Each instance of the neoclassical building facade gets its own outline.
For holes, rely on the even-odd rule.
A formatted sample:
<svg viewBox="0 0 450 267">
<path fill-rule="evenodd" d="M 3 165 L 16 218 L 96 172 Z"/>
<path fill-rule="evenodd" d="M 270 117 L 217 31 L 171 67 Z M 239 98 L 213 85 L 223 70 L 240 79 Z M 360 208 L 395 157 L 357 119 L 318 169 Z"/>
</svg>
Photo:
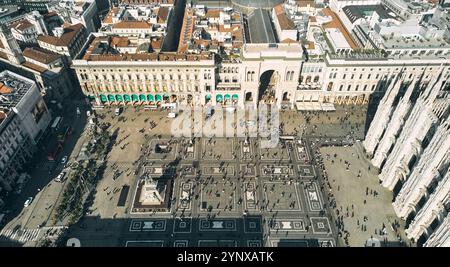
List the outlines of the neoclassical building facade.
<svg viewBox="0 0 450 267">
<path fill-rule="evenodd" d="M 76 72 L 83 92 L 95 106 L 122 105 L 141 105 L 153 107 L 173 107 L 180 104 L 193 106 L 218 105 L 226 107 L 242 107 L 249 105 L 256 107 L 261 101 L 274 104 L 280 107 L 297 108 L 303 110 L 323 110 L 325 104 L 366 104 L 371 93 L 385 90 L 385 79 L 402 72 L 406 81 L 423 74 L 423 80 L 430 80 L 442 63 L 444 72 L 448 72 L 450 59 L 434 58 L 423 60 L 408 58 L 337 58 L 330 55 L 315 59 L 305 59 L 301 45 L 295 43 L 289 44 L 280 43 L 275 45 L 263 44 L 244 44 L 239 57 L 223 59 L 213 52 L 197 54 L 155 53 L 150 54 L 90 55 L 83 54 L 73 61 L 72 67 Z"/>
</svg>

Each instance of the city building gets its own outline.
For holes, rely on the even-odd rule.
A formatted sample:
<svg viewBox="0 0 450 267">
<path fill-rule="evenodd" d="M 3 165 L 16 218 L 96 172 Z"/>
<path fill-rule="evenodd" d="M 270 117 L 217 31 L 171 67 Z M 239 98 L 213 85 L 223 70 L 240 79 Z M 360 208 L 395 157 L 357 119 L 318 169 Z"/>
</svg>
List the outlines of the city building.
<svg viewBox="0 0 450 267">
<path fill-rule="evenodd" d="M 96 34 L 91 38 L 73 64 L 84 93 L 96 105 L 122 104 L 159 106 L 179 104 L 237 106 L 241 107 L 248 105 L 257 106 L 263 94 L 272 95 L 269 102 L 282 106 L 304 110 L 328 110 L 335 104 L 349 104 L 366 103 L 372 93 L 385 91 L 383 78 L 393 73 L 405 72 L 406 80 L 412 80 L 415 75 L 425 73 L 423 80 L 430 80 L 442 63 L 448 70 L 448 58 L 441 58 L 449 53 L 446 47 L 439 52 L 417 56 L 405 54 L 400 57 L 384 53 L 380 50 L 361 50 L 337 14 L 328 8 L 321 9 L 311 21 L 308 34 L 312 39 L 307 41 L 308 50 L 318 54 L 305 54 L 301 43 L 280 41 L 269 11 L 256 8 L 249 16 L 230 8 L 210 9 L 199 7 L 186 8 L 177 53 L 165 53 L 152 48 L 154 43 L 159 44 L 164 41 L 164 34 L 149 39 L 131 35 L 125 38 L 111 32 Z M 271 83 L 260 83 L 268 78 Z M 270 94 L 267 87 L 275 88 Z"/>
<path fill-rule="evenodd" d="M 12 20 L 10 25 L 12 34 L 15 39 L 20 42 L 27 43 L 37 43 L 37 39 L 38 35 L 44 34 L 48 33 L 47 27 L 45 23 L 44 18 L 40 13 L 36 11 L 31 12 L 26 14 L 20 20 L 18 16 Z"/>
<path fill-rule="evenodd" d="M 66 65 L 59 55 L 51 51 L 37 47 L 26 47 L 23 51 L 9 29 L 5 24 L 0 29 L 0 66 L 33 80 L 37 83 L 39 89 L 48 103 L 53 100 L 60 101 L 72 93 L 74 86 Z"/>
<path fill-rule="evenodd" d="M 280 41 L 280 42 L 293 41 L 297 41 L 298 39 L 298 32 L 295 24 L 294 23 L 286 13 L 283 7 L 283 5 L 278 5 L 273 8 L 272 13 L 272 19 L 274 23 L 277 34 Z"/>
<path fill-rule="evenodd" d="M 100 25 L 100 20 L 98 16 L 97 6 L 95 0 L 62 0 L 58 1 L 53 1 L 48 4 L 47 5 L 48 12 L 55 12 L 59 16 L 67 23 L 75 25 L 78 24 L 82 24 L 85 28 L 88 35 L 92 32 L 96 32 Z"/>
<path fill-rule="evenodd" d="M 63 55 L 67 56 L 68 59 L 71 59 L 77 55 L 82 48 L 87 39 L 87 32 L 82 24 L 76 24 L 63 27 L 58 27 L 53 30 L 53 35 L 40 35 L 37 39 L 39 46 L 53 52 Z"/>
<path fill-rule="evenodd" d="M 420 245 L 424 245 L 431 236 L 435 241 L 429 240 L 436 245 L 437 239 L 445 237 L 436 230 L 448 228 L 448 220 L 450 208 L 450 186 L 450 87 L 448 82 L 450 78 L 450 72 L 446 69 L 439 67 L 437 72 L 430 81 L 426 82 L 422 79 L 425 75 L 418 75 L 411 81 L 407 82 L 403 73 L 393 78 L 379 106 L 365 138 L 364 145 L 366 152 L 371 158 L 373 164 L 380 169 L 379 177 L 382 185 L 394 192 L 394 210 L 398 216 L 406 220 L 406 235 Z"/>
<path fill-rule="evenodd" d="M 4 71 L 0 73 L 0 184 L 6 191 L 12 191 L 18 178 L 21 174 L 22 168 L 32 156 L 36 149 L 36 145 L 46 130 L 51 120 L 51 116 L 35 82 L 22 76 L 16 74 L 9 71 Z"/>
</svg>

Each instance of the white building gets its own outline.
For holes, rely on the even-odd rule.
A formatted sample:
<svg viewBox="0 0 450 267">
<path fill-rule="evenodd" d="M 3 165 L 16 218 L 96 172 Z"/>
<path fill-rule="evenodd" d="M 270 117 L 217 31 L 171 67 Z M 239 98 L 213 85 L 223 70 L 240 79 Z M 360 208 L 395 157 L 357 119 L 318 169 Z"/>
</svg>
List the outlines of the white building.
<svg viewBox="0 0 450 267">
<path fill-rule="evenodd" d="M 11 31 L 15 39 L 22 42 L 27 43 L 37 43 L 37 36 L 41 34 L 47 34 L 48 32 L 46 25 L 44 21 L 44 17 L 37 11 L 33 11 L 26 14 L 18 20 L 14 20 L 10 25 Z"/>
<path fill-rule="evenodd" d="M 0 184 L 7 190 L 12 190 L 17 178 L 20 174 L 21 168 L 31 157 L 35 150 L 36 145 L 47 128 L 51 120 L 51 116 L 34 81 L 28 79 L 8 71 L 4 71 L 0 73 Z"/>
<path fill-rule="evenodd" d="M 82 24 L 86 29 L 88 35 L 92 32 L 96 32 L 100 25 L 100 21 L 97 14 L 97 8 L 95 0 L 62 0 L 58 1 L 50 2 L 46 5 L 49 12 L 55 12 L 66 22 L 72 24 Z"/>
<path fill-rule="evenodd" d="M 274 23 L 278 38 L 280 42 L 286 41 L 297 41 L 297 37 L 298 33 L 296 26 L 293 21 L 289 18 L 285 11 L 282 4 L 279 5 L 275 6 L 272 10 L 272 19 Z"/>
<path fill-rule="evenodd" d="M 428 82 L 424 82 L 425 75 L 417 75 L 412 82 L 406 82 L 404 73 L 394 78 L 388 90 L 379 105 L 375 116 L 368 131 L 364 144 L 366 151 L 372 158 L 373 164 L 381 169 L 379 177 L 383 186 L 394 191 L 395 199 L 393 203 L 394 210 L 398 216 L 406 220 L 406 235 L 421 245 L 444 245 L 448 243 L 448 238 L 441 230 L 448 228 L 448 214 L 450 210 L 450 115 L 450 96 L 448 92 L 450 73 L 448 69 L 441 66 Z M 396 98 L 400 98 L 397 104 L 394 104 Z M 406 89 L 402 94 L 400 87 Z"/>
<path fill-rule="evenodd" d="M 386 91 L 385 78 L 403 72 L 405 82 L 423 73 L 422 81 L 430 81 L 442 63 L 446 72 L 449 67 L 449 59 L 440 57 L 450 53 L 443 51 L 439 54 L 428 54 L 417 56 L 406 54 L 401 57 L 392 56 L 377 50 L 358 52 L 359 48 L 337 16 L 328 8 L 321 9 L 310 21 L 312 33 L 307 35 L 315 40 L 308 42 L 307 51 L 319 51 L 314 55 L 305 55 L 301 44 L 294 41 L 277 43 L 276 23 L 272 24 L 270 12 L 256 8 L 249 16 L 227 9 L 207 9 L 201 7 L 186 9 L 177 53 L 166 53 L 153 49 L 165 39 L 163 34 L 157 41 L 134 36 L 122 37 L 109 33 L 96 34 L 88 42 L 73 65 L 83 90 L 94 105 L 159 105 L 188 103 L 192 105 L 257 106 L 260 101 L 268 101 L 283 106 L 305 110 L 321 110 L 334 104 L 351 104 L 366 103 L 372 93 Z M 270 99 L 262 100 L 261 95 L 268 92 L 261 81 L 268 77 L 272 79 Z"/>
</svg>

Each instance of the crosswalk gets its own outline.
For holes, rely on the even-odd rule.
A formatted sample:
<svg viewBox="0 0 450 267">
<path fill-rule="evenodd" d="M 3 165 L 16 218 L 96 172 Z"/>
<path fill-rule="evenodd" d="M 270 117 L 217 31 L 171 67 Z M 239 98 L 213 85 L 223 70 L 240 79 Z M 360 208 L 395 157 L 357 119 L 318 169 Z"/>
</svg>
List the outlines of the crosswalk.
<svg viewBox="0 0 450 267">
<path fill-rule="evenodd" d="M 0 233 L 0 242 L 10 241 L 11 242 L 17 241 L 21 243 L 25 243 L 29 241 L 37 241 L 41 229 L 3 229 Z"/>
</svg>

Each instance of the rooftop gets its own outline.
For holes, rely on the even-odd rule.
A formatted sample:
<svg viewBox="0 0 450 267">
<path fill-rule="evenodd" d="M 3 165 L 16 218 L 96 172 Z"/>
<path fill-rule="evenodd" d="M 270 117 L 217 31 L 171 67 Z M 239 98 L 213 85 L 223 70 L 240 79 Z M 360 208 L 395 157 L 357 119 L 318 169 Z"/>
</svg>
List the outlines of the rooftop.
<svg viewBox="0 0 450 267">
<path fill-rule="evenodd" d="M 96 36 L 90 43 L 88 48 L 84 52 L 80 54 L 82 60 L 93 61 L 189 61 L 212 60 L 213 58 L 212 53 L 204 52 L 198 54 L 180 53 L 143 52 L 141 53 L 121 53 L 113 47 L 115 46 L 113 45 L 124 44 L 130 39 L 122 37 L 108 35 L 110 36 Z M 161 40 L 152 40 L 151 45 L 153 49 L 157 49 L 161 44 Z"/>
<path fill-rule="evenodd" d="M 33 27 L 33 24 L 31 23 L 26 19 L 22 19 L 22 20 L 12 23 L 10 26 L 15 29 L 19 31 L 23 31 L 31 27 Z"/>
<path fill-rule="evenodd" d="M 72 41 L 83 28 L 84 26 L 80 23 L 77 24 L 68 26 L 64 28 L 64 33 L 59 38 L 55 36 L 46 35 L 42 35 L 38 37 L 38 41 L 39 41 L 50 44 L 56 46 L 69 46 L 69 45 Z"/>
<path fill-rule="evenodd" d="M 23 50 L 23 55 L 24 57 L 32 59 L 44 64 L 49 64 L 61 58 L 61 55 L 58 54 L 48 50 L 38 47 L 28 47 Z"/>
<path fill-rule="evenodd" d="M 324 24 L 321 26 L 325 29 L 330 28 L 337 28 L 342 34 L 348 44 L 350 45 L 351 49 L 357 49 L 358 47 L 354 40 L 351 37 L 349 33 L 341 21 L 337 14 L 333 12 L 330 8 L 325 8 L 321 10 L 325 15 L 331 17 L 332 19 L 331 21 Z"/>
<path fill-rule="evenodd" d="M 275 43 L 277 42 L 274 29 L 270 18 L 269 11 L 261 9 L 256 9 L 253 14 L 248 17 L 249 38 L 251 43 Z"/>
<path fill-rule="evenodd" d="M 149 22 L 143 21 L 120 21 L 122 22 L 115 23 L 113 26 L 114 29 L 151 29 L 152 27 L 152 26 Z"/>
<path fill-rule="evenodd" d="M 122 4 L 139 5 L 156 4 L 164 4 L 173 5 L 175 0 L 121 0 L 120 3 Z"/>
<path fill-rule="evenodd" d="M 277 15 L 278 20 L 281 30 L 295 30 L 296 28 L 296 27 L 293 21 L 292 21 L 284 12 Z"/>
<path fill-rule="evenodd" d="M 346 6 L 342 9 L 345 14 L 349 19 L 351 23 L 354 23 L 356 20 L 370 16 L 375 12 L 379 15 L 381 19 L 385 19 L 394 18 L 390 13 L 392 13 L 393 12 L 380 5 L 356 5 L 358 6 L 348 5 L 350 6 Z"/>
<path fill-rule="evenodd" d="M 10 111 L 13 107 L 16 107 L 23 97 L 34 84 L 31 80 L 25 78 L 9 71 L 6 70 L 0 73 L 0 114 L 4 113 L 0 118 L 1 123 L 8 115 Z"/>
</svg>

